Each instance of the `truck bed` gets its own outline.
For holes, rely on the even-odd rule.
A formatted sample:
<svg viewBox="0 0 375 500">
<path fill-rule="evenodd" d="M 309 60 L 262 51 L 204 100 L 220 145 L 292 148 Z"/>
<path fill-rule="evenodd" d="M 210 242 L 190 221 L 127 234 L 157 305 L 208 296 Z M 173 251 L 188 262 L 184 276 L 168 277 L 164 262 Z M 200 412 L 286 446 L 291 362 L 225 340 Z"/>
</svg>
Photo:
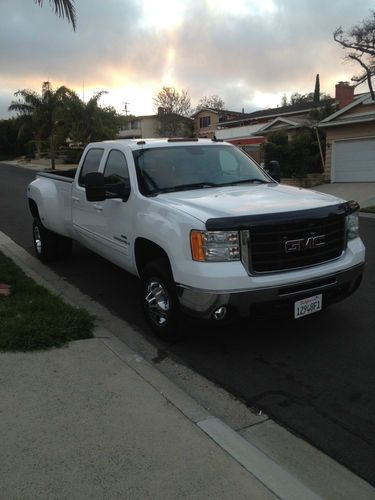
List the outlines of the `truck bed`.
<svg viewBox="0 0 375 500">
<path fill-rule="evenodd" d="M 37 173 L 38 178 L 39 177 L 45 177 L 66 182 L 73 182 L 77 170 L 76 168 L 72 168 L 72 169 L 61 171 L 55 170 L 51 170 L 41 171 Z"/>
</svg>

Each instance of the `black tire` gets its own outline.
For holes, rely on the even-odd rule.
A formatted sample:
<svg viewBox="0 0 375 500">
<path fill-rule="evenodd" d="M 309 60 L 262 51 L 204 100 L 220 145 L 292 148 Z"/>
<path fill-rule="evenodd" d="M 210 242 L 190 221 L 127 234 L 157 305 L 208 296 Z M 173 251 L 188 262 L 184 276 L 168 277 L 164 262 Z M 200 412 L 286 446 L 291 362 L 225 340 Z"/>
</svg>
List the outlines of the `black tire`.
<svg viewBox="0 0 375 500">
<path fill-rule="evenodd" d="M 47 263 L 62 258 L 70 256 L 72 248 L 72 240 L 63 236 L 57 234 L 44 227 L 39 217 L 35 217 L 33 224 L 33 237 L 34 249 L 37 256 L 41 261 Z"/>
<path fill-rule="evenodd" d="M 141 304 L 146 320 L 155 334 L 162 339 L 168 341 L 174 341 L 179 340 L 182 336 L 180 321 L 181 314 L 175 285 L 169 263 L 166 259 L 158 259 L 147 264 L 143 270 L 141 276 Z"/>
</svg>

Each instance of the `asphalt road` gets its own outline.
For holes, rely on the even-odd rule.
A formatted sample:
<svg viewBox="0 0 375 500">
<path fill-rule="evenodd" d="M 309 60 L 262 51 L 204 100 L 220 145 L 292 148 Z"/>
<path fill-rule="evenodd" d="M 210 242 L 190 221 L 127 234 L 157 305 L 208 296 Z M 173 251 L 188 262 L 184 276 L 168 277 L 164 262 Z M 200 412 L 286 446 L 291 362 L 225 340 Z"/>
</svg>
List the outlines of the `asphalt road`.
<svg viewBox="0 0 375 500">
<path fill-rule="evenodd" d="M 261 409 L 282 425 L 311 443 L 371 483 L 375 485 L 375 241 L 375 219 L 361 219 L 361 234 L 367 248 L 367 264 L 364 280 L 360 288 L 353 296 L 321 313 L 297 320 L 274 320 L 267 318 L 249 321 L 230 327 L 215 329 L 196 324 L 188 337 L 179 343 L 165 348 L 165 355 L 173 356 L 226 389 L 252 407 Z M 152 340 L 141 313 L 137 298 L 138 280 L 99 257 L 75 244 L 73 259 L 50 265 L 54 270 L 127 321 Z M 36 176 L 34 172 L 0 164 L 0 229 L 28 251 L 32 252 L 31 217 L 28 211 L 25 186 Z"/>
</svg>

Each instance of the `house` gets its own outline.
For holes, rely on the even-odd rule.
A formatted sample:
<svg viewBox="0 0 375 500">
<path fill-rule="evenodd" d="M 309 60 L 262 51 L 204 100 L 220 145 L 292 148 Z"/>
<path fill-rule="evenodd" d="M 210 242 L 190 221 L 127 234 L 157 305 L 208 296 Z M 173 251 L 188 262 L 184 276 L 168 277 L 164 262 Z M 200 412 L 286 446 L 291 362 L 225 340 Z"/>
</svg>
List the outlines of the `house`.
<svg viewBox="0 0 375 500">
<path fill-rule="evenodd" d="M 126 123 L 122 125 L 119 132 L 117 136 L 118 139 L 133 139 L 147 137 L 157 137 L 156 133 L 157 129 L 157 115 L 145 115 L 147 116 L 128 117 Z"/>
<path fill-rule="evenodd" d="M 194 123 L 194 136 L 199 138 L 213 138 L 217 127 L 220 123 L 240 117 L 243 113 L 239 112 L 205 107 L 195 112 L 192 116 Z"/>
<path fill-rule="evenodd" d="M 303 126 L 310 126 L 309 116 L 311 111 L 316 108 L 313 102 L 304 102 L 286 106 L 256 111 L 248 114 L 244 114 L 239 118 L 225 122 L 219 124 L 215 133 L 217 139 L 224 140 L 236 145 L 252 156 L 256 160 L 260 163 L 261 157 L 261 146 L 265 141 L 265 136 L 270 132 L 281 129 L 287 131 L 288 135 Z"/>
<path fill-rule="evenodd" d="M 336 96 L 342 97 L 337 111 L 319 123 L 319 128 L 326 133 L 326 154 L 325 167 L 326 177 L 330 178 L 331 182 L 375 182 L 375 101 L 371 99 L 371 94 L 367 93 L 355 96 L 353 87 L 346 82 L 339 82 L 336 86 Z"/>
<path fill-rule="evenodd" d="M 116 138 L 121 139 L 150 138 L 180 136 L 191 137 L 193 128 L 193 122 L 191 118 L 186 117 L 172 113 L 165 113 L 163 109 L 159 108 L 157 114 L 140 116 L 129 116 L 125 124 L 121 128 Z"/>
</svg>

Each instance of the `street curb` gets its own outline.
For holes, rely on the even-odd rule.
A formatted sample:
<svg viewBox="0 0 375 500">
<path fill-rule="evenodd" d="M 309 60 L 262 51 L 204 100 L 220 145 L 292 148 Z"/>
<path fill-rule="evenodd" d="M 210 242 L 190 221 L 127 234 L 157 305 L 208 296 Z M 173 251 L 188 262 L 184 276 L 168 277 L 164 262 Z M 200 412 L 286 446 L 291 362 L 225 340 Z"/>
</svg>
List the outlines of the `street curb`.
<svg viewBox="0 0 375 500">
<path fill-rule="evenodd" d="M 196 425 L 251 474 L 259 480 L 265 487 L 279 498 L 284 500 L 317 499 L 322 497 L 315 494 L 312 490 L 223 422 L 214 416 L 159 371 L 100 324 L 94 331 L 95 338 L 101 340 L 105 347 L 109 349 L 148 383 L 187 418 Z M 30 278 L 59 296 L 64 301 L 76 307 L 86 308 L 87 300 L 95 307 L 96 303 L 84 295 L 71 284 L 65 283 L 61 288 L 61 278 L 29 254 L 6 235 L 0 231 L 0 251 L 13 260 Z M 105 308 L 98 303 L 99 314 Z M 132 328 L 126 322 L 122 321 L 125 328 Z"/>
<path fill-rule="evenodd" d="M 359 216 L 363 218 L 371 218 L 369 219 L 375 218 L 375 213 L 359 212 Z"/>
</svg>

